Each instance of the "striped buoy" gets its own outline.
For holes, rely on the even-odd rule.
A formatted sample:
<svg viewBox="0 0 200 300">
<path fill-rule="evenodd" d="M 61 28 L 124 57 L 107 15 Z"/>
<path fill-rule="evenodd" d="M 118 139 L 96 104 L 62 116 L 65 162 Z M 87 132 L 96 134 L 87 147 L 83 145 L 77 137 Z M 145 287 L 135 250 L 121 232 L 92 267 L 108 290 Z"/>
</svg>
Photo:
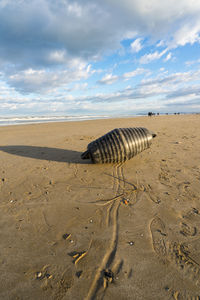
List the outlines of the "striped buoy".
<svg viewBox="0 0 200 300">
<path fill-rule="evenodd" d="M 87 149 L 81 156 L 82 159 L 91 159 L 93 163 L 115 163 L 124 162 L 130 159 L 139 153 L 150 147 L 153 138 L 157 135 L 145 128 L 139 127 L 135 128 L 118 128 L 111 131 L 99 138 L 89 144 L 88 145 Z"/>
</svg>

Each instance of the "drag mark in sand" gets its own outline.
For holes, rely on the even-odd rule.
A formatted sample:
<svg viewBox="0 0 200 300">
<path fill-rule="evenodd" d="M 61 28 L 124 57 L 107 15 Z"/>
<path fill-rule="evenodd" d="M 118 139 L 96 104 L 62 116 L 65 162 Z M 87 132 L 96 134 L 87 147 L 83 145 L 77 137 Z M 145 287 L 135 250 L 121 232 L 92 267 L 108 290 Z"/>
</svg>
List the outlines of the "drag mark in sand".
<svg viewBox="0 0 200 300">
<path fill-rule="evenodd" d="M 169 240 L 166 231 L 164 222 L 160 218 L 156 217 L 151 221 L 150 228 L 152 239 L 153 248 L 156 254 L 161 258 L 171 263 L 183 274 L 186 279 L 188 279 L 198 285 L 200 284 L 200 266 L 198 262 L 197 262 L 191 257 L 186 245 L 177 242 L 173 242 Z"/>
<path fill-rule="evenodd" d="M 87 296 L 83 299 L 88 300 L 96 299 L 97 296 L 101 296 L 103 297 L 109 284 L 113 283 L 117 274 L 121 271 L 123 264 L 123 259 L 117 258 L 119 227 L 118 221 L 119 209 L 121 204 L 129 205 L 129 199 L 133 194 L 137 203 L 141 189 L 135 185 L 125 180 L 123 166 L 124 163 L 120 163 L 113 166 L 113 175 L 105 174 L 112 177 L 113 181 L 112 183 L 114 192 L 114 197 L 110 199 L 104 199 L 93 202 L 97 205 L 101 206 L 101 211 L 104 210 L 105 212 L 105 226 L 109 231 L 110 237 L 108 246 L 99 262 L 99 266 L 94 272 L 93 278 L 88 291 Z M 87 251 L 75 252 L 68 253 L 73 259 L 73 263 L 76 265 L 79 261 L 85 257 L 89 249 Z M 142 192 L 145 190 L 143 188 Z M 90 249 L 91 242 L 89 247 Z M 127 189 L 127 185 L 129 186 Z"/>
<path fill-rule="evenodd" d="M 124 176 L 123 167 L 124 163 L 120 163 L 118 164 L 114 167 L 113 178 L 116 185 L 116 187 L 112 187 L 114 188 L 112 189 L 116 191 L 116 193 L 119 193 L 121 188 L 124 189 L 125 185 L 125 180 Z M 121 181 L 123 182 L 123 186 L 120 185 Z"/>
<path fill-rule="evenodd" d="M 117 171 L 114 173 L 113 171 L 113 175 L 112 175 L 105 173 L 108 177 L 109 176 L 113 177 L 114 181 L 114 185 L 112 186 L 115 186 L 115 180 L 117 183 L 117 191 L 119 191 L 115 193 L 115 197 L 114 197 L 110 199 L 103 200 L 99 200 L 92 203 L 96 203 L 98 205 L 106 205 L 120 198 L 122 203 L 127 205 L 128 204 L 136 204 L 140 198 L 141 193 L 146 192 L 147 192 L 147 187 L 146 189 L 143 185 L 139 186 L 137 181 L 136 185 L 127 181 L 124 176 L 124 172 L 123 169 L 122 164 L 116 166 L 114 170 Z M 134 201 L 131 201 L 134 203 L 130 203 L 130 198 L 131 199 L 133 200 L 134 197 Z M 126 186 L 127 184 L 129 187 L 128 189 Z M 156 203 L 160 203 L 155 201 L 154 201 Z M 119 184 L 122 183 L 124 184 Z"/>
<path fill-rule="evenodd" d="M 123 182 L 123 190 L 125 186 L 123 173 L 122 168 L 122 164 L 118 164 L 114 167 L 113 174 L 113 187 L 116 191 L 115 193 L 115 197 L 106 201 L 105 201 L 104 205 L 108 205 L 106 217 L 106 226 L 108 227 L 112 226 L 112 231 L 110 244 L 104 255 L 102 259 L 99 267 L 97 270 L 85 300 L 91 300 L 95 298 L 100 289 L 101 289 L 104 293 L 109 284 L 113 282 L 115 274 L 119 272 L 123 264 L 122 259 L 114 263 L 115 258 L 117 250 L 118 242 L 118 233 L 119 229 L 118 220 L 118 216 L 119 208 L 121 204 L 121 198 L 124 194 L 120 194 L 121 190 L 120 180 L 124 181 Z M 113 264 L 113 269 L 112 267 Z"/>
<path fill-rule="evenodd" d="M 120 163 L 115 166 L 114 165 L 113 172 L 113 179 L 114 181 L 113 188 L 115 192 L 115 196 L 113 199 L 109 199 L 111 200 L 111 204 L 110 201 L 107 203 L 110 203 L 107 209 L 106 220 L 106 226 L 109 226 L 111 223 L 111 213 L 113 208 L 116 201 L 119 202 L 121 198 L 123 195 L 121 192 L 121 184 L 120 179 L 122 179 L 124 185 L 124 178 L 122 168 L 123 170 L 123 164 L 125 163 Z M 117 218 L 116 221 L 115 219 L 116 223 L 117 223 Z"/>
<path fill-rule="evenodd" d="M 91 285 L 87 296 L 85 299 L 86 300 L 96 299 L 95 298 L 98 292 L 101 287 L 106 288 L 108 284 L 108 278 L 110 277 L 105 275 L 109 273 L 108 272 L 107 269 L 112 275 L 110 268 L 111 265 L 115 257 L 117 249 L 118 239 L 118 221 L 117 223 L 118 216 L 118 212 L 120 204 L 119 200 L 118 202 L 115 202 L 113 206 L 112 217 L 113 222 L 112 227 L 112 235 L 110 245 L 105 254 L 101 262 L 99 267 L 96 272 L 94 279 Z"/>
</svg>

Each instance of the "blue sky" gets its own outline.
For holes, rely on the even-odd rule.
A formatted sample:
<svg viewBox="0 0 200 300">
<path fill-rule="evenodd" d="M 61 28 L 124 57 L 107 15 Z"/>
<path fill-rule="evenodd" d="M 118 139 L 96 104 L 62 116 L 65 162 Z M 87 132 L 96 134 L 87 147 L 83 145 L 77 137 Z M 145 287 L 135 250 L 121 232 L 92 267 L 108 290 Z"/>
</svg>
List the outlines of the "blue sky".
<svg viewBox="0 0 200 300">
<path fill-rule="evenodd" d="M 145 113 L 149 111 L 160 112 L 200 112 L 200 2 L 195 0 L 170 0 L 166 1 L 154 0 L 79 0 L 75 1 L 67 0 L 0 0 L 0 116 L 28 115 L 123 115 Z"/>
</svg>

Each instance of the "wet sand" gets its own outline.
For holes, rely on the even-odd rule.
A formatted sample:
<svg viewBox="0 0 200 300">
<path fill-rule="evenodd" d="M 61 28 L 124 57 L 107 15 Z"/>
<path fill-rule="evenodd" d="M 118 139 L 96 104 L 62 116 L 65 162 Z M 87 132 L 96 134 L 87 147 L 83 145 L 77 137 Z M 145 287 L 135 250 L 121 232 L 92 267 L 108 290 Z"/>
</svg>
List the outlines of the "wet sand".
<svg viewBox="0 0 200 300">
<path fill-rule="evenodd" d="M 130 299 L 199 299 L 200 295 L 200 131 L 200 115 L 162 116 L 99 120 L 0 127 L 0 267 L 0 299 L 117 299 L 121 300 Z M 86 148 L 88 143 L 115 128 L 143 126 L 157 133 L 151 147 L 122 165 L 95 165 L 87 160 L 81 160 L 80 155 Z"/>
</svg>

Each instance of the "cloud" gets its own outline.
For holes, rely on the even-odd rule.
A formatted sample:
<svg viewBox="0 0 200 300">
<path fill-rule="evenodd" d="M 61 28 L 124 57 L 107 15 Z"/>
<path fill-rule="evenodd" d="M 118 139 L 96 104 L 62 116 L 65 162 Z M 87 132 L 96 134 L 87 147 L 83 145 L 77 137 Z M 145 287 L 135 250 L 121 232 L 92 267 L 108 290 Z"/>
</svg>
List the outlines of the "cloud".
<svg viewBox="0 0 200 300">
<path fill-rule="evenodd" d="M 56 1 L 50 0 L 18 0 L 14 1 L 10 0 L 0 2 L 0 56 L 4 62 L 13 63 L 18 68 L 26 69 L 30 67 L 34 68 L 39 67 L 39 68 L 64 63 L 72 58 L 77 57 L 87 61 L 97 57 L 107 51 L 119 49 L 121 41 L 129 37 L 148 36 L 154 40 L 161 40 L 174 47 L 178 45 L 182 45 L 199 41 L 200 24 L 199 18 L 200 10 L 200 3 L 197 1 L 182 0 L 176 3 L 172 0 L 170 0 L 165 3 L 155 0 L 151 3 L 147 0 L 137 0 L 133 1 L 127 0 L 122 1 L 106 0 L 84 1 L 60 0 Z M 138 51 L 141 49 L 141 38 L 136 38 L 132 45 L 133 50 Z"/>
<path fill-rule="evenodd" d="M 198 20 L 195 21 L 197 22 L 193 21 L 191 23 L 191 21 L 187 24 L 184 25 L 176 31 L 175 31 L 173 39 L 171 43 L 169 43 L 169 45 L 171 48 L 175 48 L 178 46 L 183 46 L 187 44 L 191 44 L 191 45 L 197 42 L 199 43 L 200 41 L 200 35 L 199 37 L 200 29 L 200 21 Z M 195 24 L 192 23 L 195 22 Z"/>
<path fill-rule="evenodd" d="M 31 1 L 25 0 L 21 1 L 18 0 L 14 1 L 8 1 L 0 4 L 0 55 L 4 62 L 13 62 L 18 68 L 37 67 L 50 67 L 58 64 L 62 64 L 76 57 L 87 60 L 97 56 L 107 49 L 114 49 L 119 47 L 121 36 L 121 31 L 118 26 L 114 29 L 117 23 L 115 18 L 111 18 L 111 11 L 107 9 L 105 3 L 99 6 L 98 2 L 84 1 L 84 3 L 77 1 L 76 2 L 68 0 L 64 1 L 60 0 L 56 1 L 50 0 L 35 0 Z"/>
<path fill-rule="evenodd" d="M 129 72 L 124 73 L 123 76 L 126 80 L 130 79 L 131 78 L 144 73 L 148 71 L 148 70 L 141 68 L 137 68 L 136 70 Z"/>
<path fill-rule="evenodd" d="M 169 107 L 171 106 L 172 108 L 175 107 L 179 108 L 182 111 L 188 112 L 188 110 L 189 108 L 191 113 L 193 108 L 195 110 L 192 112 L 196 112 L 196 108 L 198 111 L 200 108 L 200 97 L 195 98 L 197 99 L 185 99 L 185 98 L 173 101 L 166 103 L 166 106 Z"/>
<path fill-rule="evenodd" d="M 190 97 L 190 98 L 198 96 L 199 98 L 200 94 L 200 86 L 198 85 L 192 85 L 192 86 L 179 89 L 176 90 L 172 92 L 167 95 L 168 99 L 172 98 L 174 98 L 172 99 L 177 98 L 185 96 Z"/>
<path fill-rule="evenodd" d="M 200 72 L 199 70 L 195 71 L 191 71 L 180 73 L 181 72 L 174 73 L 164 76 L 161 78 L 160 79 L 160 75 L 156 78 L 143 79 L 140 84 L 140 86 L 144 86 L 163 85 L 169 85 L 185 84 L 186 82 L 190 82 L 194 81 L 199 80 Z"/>
<path fill-rule="evenodd" d="M 122 90 L 112 93 L 103 93 L 90 97 L 79 98 L 80 103 L 85 102 L 87 103 L 88 107 L 99 107 L 103 110 L 111 111 L 115 109 L 120 109 L 120 113 L 131 113 L 131 111 L 138 112 L 146 112 L 150 109 L 162 112 L 167 111 L 171 111 L 173 112 L 177 110 L 184 112 L 188 112 L 189 105 L 191 104 L 191 108 L 200 108 L 199 100 L 200 92 L 200 84 L 193 84 L 192 82 L 196 80 L 200 74 L 198 70 L 194 72 L 186 72 L 183 74 L 177 73 L 166 76 L 161 79 L 155 79 L 147 80 L 143 83 L 136 85 L 135 87 L 129 86 Z M 188 81 L 188 85 L 183 88 L 183 84 L 186 84 Z"/>
<path fill-rule="evenodd" d="M 195 64 L 199 64 L 200 63 L 200 59 L 196 59 L 198 60 L 187 61 L 184 63 L 188 66 L 190 66 Z"/>
<path fill-rule="evenodd" d="M 97 81 L 97 83 L 105 85 L 109 85 L 112 84 L 118 80 L 119 78 L 118 76 L 110 74 L 106 74 L 101 80 Z"/>
<path fill-rule="evenodd" d="M 0 100 L 1 104 L 0 109 L 0 113 L 7 111 L 19 113 L 23 110 L 24 114 L 30 114 L 40 112 L 46 114 L 56 113 L 61 115 L 66 114 L 102 114 L 111 115 L 119 113 L 122 114 L 126 114 L 146 112 L 150 110 L 163 112 L 168 111 L 188 111 L 188 107 L 195 108 L 193 107 L 199 108 L 200 87 L 199 83 L 193 83 L 199 77 L 200 73 L 198 70 L 193 72 L 185 72 L 181 77 L 181 73 L 176 73 L 164 76 L 161 78 L 150 78 L 135 86 L 129 86 L 115 92 L 104 92 L 99 93 L 95 92 L 91 95 L 86 94 L 76 95 L 69 94 L 70 90 L 64 93 L 58 90 L 52 90 L 52 94 L 45 94 L 41 96 L 30 95 L 28 96 L 15 92 L 13 94 L 13 88 L 11 88 L 0 81 Z M 84 88 L 87 86 L 75 85 L 74 88 Z M 6 99 L 5 95 L 9 95 L 9 98 Z"/>
<path fill-rule="evenodd" d="M 1 79 L 11 87 L 22 94 L 37 93 L 47 93 L 60 87 L 70 89 L 69 85 L 78 81 L 87 79 L 95 72 L 88 67 L 92 62 L 100 60 L 103 56 L 115 53 L 121 48 L 122 40 L 131 39 L 131 50 L 137 54 L 143 48 L 142 41 L 148 37 L 149 45 L 153 44 L 165 48 L 143 55 L 140 60 L 143 65 L 164 57 L 166 61 L 171 59 L 171 49 L 188 44 L 199 43 L 200 23 L 200 2 L 193 0 L 182 0 L 178 1 L 170 0 L 163 2 L 156 0 L 125 0 L 121 1 L 117 0 L 75 0 L 31 0 L 1 0 L 0 5 L 0 57 Z M 143 73 L 141 71 L 127 72 L 120 76 L 114 75 L 110 72 L 97 82 L 106 85 L 112 84 L 120 79 L 127 79 Z M 161 79 L 166 83 L 174 80 L 178 82 L 180 78 L 176 77 Z"/>
<path fill-rule="evenodd" d="M 141 57 L 139 61 L 140 61 L 141 64 L 147 64 L 155 60 L 157 60 L 161 58 L 167 51 L 169 49 L 166 49 L 161 52 L 156 51 L 152 53 L 146 54 Z"/>
<path fill-rule="evenodd" d="M 172 53 L 170 51 L 164 59 L 164 63 L 165 62 L 169 61 L 172 57 Z"/>
<path fill-rule="evenodd" d="M 140 38 L 139 38 L 135 40 L 131 43 L 131 46 L 130 44 L 131 50 L 132 52 L 136 52 L 136 53 L 140 51 L 143 47 L 141 44 L 142 39 Z"/>
<path fill-rule="evenodd" d="M 67 91 L 75 91 L 86 90 L 88 86 L 88 83 L 86 82 L 84 83 L 79 83 L 75 84 L 72 88 L 67 89 Z"/>
<path fill-rule="evenodd" d="M 160 40 L 156 45 L 156 47 L 161 47 L 165 46 L 165 42 L 162 40 Z"/>
<path fill-rule="evenodd" d="M 114 75 L 111 73 L 105 75 L 102 79 L 97 81 L 98 85 L 99 84 L 109 85 L 114 83 L 118 80 L 129 80 L 129 79 L 138 75 L 143 74 L 146 72 L 150 72 L 146 69 L 142 68 L 138 68 L 130 72 L 127 72 L 119 76 L 115 75 Z"/>
<path fill-rule="evenodd" d="M 61 87 L 67 87 L 69 83 L 75 82 L 81 80 L 85 80 L 91 75 L 91 70 L 90 66 L 83 63 L 74 62 L 67 70 L 48 70 L 44 69 L 36 70 L 31 68 L 14 73 L 8 75 L 6 79 L 9 85 L 13 87 L 17 90 L 23 94 L 26 93 L 50 93 L 53 89 Z"/>
</svg>

